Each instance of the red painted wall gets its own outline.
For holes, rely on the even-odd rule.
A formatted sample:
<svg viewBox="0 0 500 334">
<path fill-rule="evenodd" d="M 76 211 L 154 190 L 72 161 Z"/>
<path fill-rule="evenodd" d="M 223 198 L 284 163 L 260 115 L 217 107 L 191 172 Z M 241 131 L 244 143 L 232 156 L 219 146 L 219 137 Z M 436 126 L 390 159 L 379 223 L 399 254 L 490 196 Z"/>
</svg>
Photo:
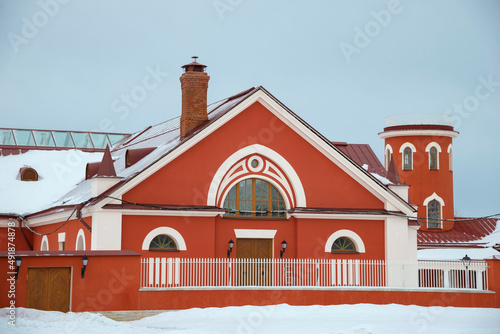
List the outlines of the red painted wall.
<svg viewBox="0 0 500 334">
<path fill-rule="evenodd" d="M 453 174 L 449 169 L 449 155 L 447 152 L 448 147 L 452 142 L 452 138 L 441 136 L 400 136 L 385 139 L 385 145 L 390 144 L 393 150 L 393 155 L 401 182 L 405 182 L 410 185 L 409 192 L 410 199 L 412 203 L 418 205 L 418 216 L 422 218 L 427 218 L 426 206 L 423 205 L 424 200 L 435 192 L 439 196 L 444 200 L 445 205 L 442 209 L 442 214 L 444 219 L 454 219 Z M 402 170 L 402 164 L 403 154 L 398 152 L 405 142 L 410 142 L 415 146 L 416 150 L 413 155 L 413 170 Z M 429 170 L 429 152 L 424 151 L 430 142 L 435 142 L 439 144 L 441 148 L 441 153 L 438 153 L 439 157 L 439 170 Z M 450 230 L 453 226 L 453 222 L 443 222 L 443 230 Z M 420 228 L 427 231 L 426 224 Z"/>
<path fill-rule="evenodd" d="M 55 251 L 59 250 L 58 233 L 66 232 L 65 241 L 65 250 L 76 250 L 76 245 L 78 232 L 81 228 L 84 232 L 85 238 L 85 250 L 91 250 L 91 233 L 84 227 L 80 221 L 76 219 L 71 219 L 65 225 L 63 221 L 53 224 L 40 226 L 33 229 L 37 232 L 43 234 L 52 233 L 47 235 L 49 246 L 49 251 Z M 37 234 L 33 234 L 33 246 L 34 250 L 40 250 L 43 236 Z M 92 221 L 91 217 L 85 217 L 84 220 L 90 227 Z M 58 228 L 64 224 L 61 228 L 55 231 Z M 71 214 L 68 211 L 68 216 Z"/>
<path fill-rule="evenodd" d="M 123 199 L 134 202 L 165 204 L 206 205 L 208 189 L 214 175 L 221 164 L 231 155 L 238 150 L 252 144 L 262 144 L 279 153 L 292 165 L 302 182 L 307 198 L 307 206 L 312 207 L 339 208 L 383 208 L 383 203 L 370 193 L 292 130 L 286 126 L 262 105 L 256 102 L 244 112 L 238 115 L 183 154 L 180 158 L 173 161 L 124 195 Z"/>
<path fill-rule="evenodd" d="M 138 305 L 140 262 L 138 256 L 94 256 L 88 255 L 89 260 L 84 279 L 81 279 L 82 257 L 76 256 L 53 256 L 23 257 L 18 279 L 15 283 L 15 301 L 16 307 L 26 307 L 27 268 L 34 267 L 72 267 L 71 304 L 70 310 L 78 312 L 83 311 L 126 310 L 132 310 L 137 309 Z M 10 300 L 7 296 L 9 289 L 7 270 L 2 270 L 0 274 L 0 289 L 3 295 L 0 301 L 0 307 L 9 306 Z M 7 268 L 7 258 L 0 258 L 0 264 L 2 268 Z"/>
</svg>

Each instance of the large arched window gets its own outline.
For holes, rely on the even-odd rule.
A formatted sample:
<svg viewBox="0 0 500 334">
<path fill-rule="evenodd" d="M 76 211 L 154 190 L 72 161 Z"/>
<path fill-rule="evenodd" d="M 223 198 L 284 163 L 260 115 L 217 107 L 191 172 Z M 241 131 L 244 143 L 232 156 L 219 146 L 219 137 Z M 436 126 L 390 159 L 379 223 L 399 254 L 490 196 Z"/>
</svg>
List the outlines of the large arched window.
<svg viewBox="0 0 500 334">
<path fill-rule="evenodd" d="M 441 205 L 436 199 L 429 201 L 427 204 L 427 227 L 430 228 L 441 228 Z"/>
<path fill-rule="evenodd" d="M 283 198 L 279 191 L 270 183 L 266 181 L 258 179 L 247 179 L 239 182 L 231 188 L 226 197 L 223 204 L 223 208 L 227 210 L 226 216 L 245 217 L 259 217 L 284 218 L 286 213 Z"/>
</svg>

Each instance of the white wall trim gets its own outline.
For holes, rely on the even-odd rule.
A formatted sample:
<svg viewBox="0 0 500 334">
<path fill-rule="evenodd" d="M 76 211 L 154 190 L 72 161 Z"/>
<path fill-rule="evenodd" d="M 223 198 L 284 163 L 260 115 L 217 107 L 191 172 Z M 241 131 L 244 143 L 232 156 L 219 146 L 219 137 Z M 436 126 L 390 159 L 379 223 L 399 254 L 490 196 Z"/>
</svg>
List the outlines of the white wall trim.
<svg viewBox="0 0 500 334">
<path fill-rule="evenodd" d="M 452 144 L 449 144 L 448 149 L 447 147 L 447 152 L 449 156 L 448 155 L 449 163 L 449 171 L 453 171 L 453 151 Z"/>
<path fill-rule="evenodd" d="M 390 155 L 393 155 L 393 149 L 391 145 L 389 144 L 387 144 L 384 151 L 385 161 L 385 166 L 387 171 L 389 168 L 389 160 L 390 156 L 387 156 L 387 152 L 389 149 Z"/>
<path fill-rule="evenodd" d="M 432 200 L 436 200 L 442 205 L 440 206 L 445 206 L 445 203 L 443 199 L 434 192 L 433 194 L 425 199 L 423 203 L 424 206 L 427 206 L 430 201 Z"/>
<path fill-rule="evenodd" d="M 432 142 L 428 144 L 425 149 L 425 152 L 429 152 L 432 147 L 436 147 L 437 150 L 440 154 L 442 151 L 440 145 L 436 142 Z"/>
<path fill-rule="evenodd" d="M 266 239 L 274 239 L 274 238 L 276 234 L 277 230 L 252 229 L 234 229 L 235 234 L 237 239 L 238 238 L 245 238 Z"/>
<path fill-rule="evenodd" d="M 86 243 L 85 234 L 83 230 L 84 229 L 79 229 L 76 239 L 75 250 L 86 250 Z M 83 249 L 78 249 L 78 242 L 80 237 L 83 243 Z"/>
<path fill-rule="evenodd" d="M 58 233 L 58 242 L 65 242 L 65 238 L 66 234 L 65 232 L 61 232 L 63 233 Z"/>
<path fill-rule="evenodd" d="M 379 137 L 383 139 L 388 138 L 396 137 L 413 136 L 439 136 L 455 138 L 457 137 L 459 133 L 455 131 L 443 130 L 399 130 L 395 131 L 390 131 L 379 133 Z"/>
<path fill-rule="evenodd" d="M 156 236 L 164 234 L 167 235 L 173 239 L 177 246 L 177 250 L 182 251 L 186 251 L 187 249 L 185 241 L 181 234 L 176 230 L 169 227 L 163 226 L 154 229 L 148 233 L 143 242 L 142 246 L 142 250 L 148 250 L 151 242 Z"/>
<path fill-rule="evenodd" d="M 384 214 L 377 215 L 379 214 L 358 214 L 354 213 L 350 214 L 342 213 L 290 213 L 290 217 L 294 217 L 299 219 L 327 219 L 356 220 L 375 220 L 382 221 L 386 218 L 391 216 Z"/>
<path fill-rule="evenodd" d="M 48 251 L 50 250 L 49 245 L 49 243 L 47 235 L 45 235 L 42 237 L 40 249 L 42 251 Z M 44 249 L 45 248 L 47 249 Z"/>
<path fill-rule="evenodd" d="M 290 182 L 295 194 L 296 200 L 296 206 L 301 207 L 306 207 L 306 196 L 299 176 L 289 162 L 278 153 L 269 148 L 259 144 L 255 144 L 242 148 L 234 153 L 224 161 L 218 169 L 213 178 L 210 185 L 207 198 L 207 206 L 215 206 L 219 197 L 226 195 L 224 194 L 218 194 L 220 186 L 225 176 L 230 169 L 238 161 L 246 157 L 256 153 L 260 154 L 268 158 L 274 162 L 284 171 Z M 273 185 L 276 185 L 274 181 Z M 291 196 L 294 194 L 288 194 Z M 281 186 L 277 188 L 282 188 Z M 262 176 L 257 177 L 261 178 Z"/>
<path fill-rule="evenodd" d="M 353 241 L 354 245 L 355 243 L 356 251 L 359 253 L 365 253 L 365 248 L 364 244 L 362 240 L 357 233 L 354 232 L 350 230 L 344 229 L 335 232 L 329 237 L 325 245 L 325 252 L 330 253 L 331 253 L 331 249 L 333 244 L 335 240 L 341 237 L 346 237 Z"/>
</svg>

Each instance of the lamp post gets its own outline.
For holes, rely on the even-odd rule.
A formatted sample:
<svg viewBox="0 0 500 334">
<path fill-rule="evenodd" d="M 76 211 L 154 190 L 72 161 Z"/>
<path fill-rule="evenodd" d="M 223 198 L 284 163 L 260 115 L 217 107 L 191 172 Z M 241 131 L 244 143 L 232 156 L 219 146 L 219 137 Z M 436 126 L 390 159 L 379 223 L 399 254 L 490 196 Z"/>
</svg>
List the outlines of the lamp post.
<svg viewBox="0 0 500 334">
<path fill-rule="evenodd" d="M 281 244 L 282 248 L 282 250 L 280 250 L 280 257 L 282 260 L 284 252 L 286 251 L 287 243 L 284 239 Z"/>
<path fill-rule="evenodd" d="M 462 261 L 465 266 L 465 271 L 466 287 L 468 290 L 469 286 L 469 280 L 468 267 L 469 267 L 471 262 L 471 258 L 467 256 L 467 253 L 462 259 Z"/>
<path fill-rule="evenodd" d="M 16 266 L 15 276 L 15 280 L 19 279 L 18 278 L 18 275 L 22 261 L 21 257 L 18 255 L 15 260 Z"/>
<path fill-rule="evenodd" d="M 84 255 L 84 257 L 82 259 L 83 268 L 81 270 L 81 277 L 83 280 L 87 264 L 88 264 L 88 259 L 86 255 Z"/>
<path fill-rule="evenodd" d="M 227 252 L 227 257 L 230 258 L 230 255 L 234 246 L 234 241 L 231 239 L 228 243 L 229 248 Z"/>
</svg>

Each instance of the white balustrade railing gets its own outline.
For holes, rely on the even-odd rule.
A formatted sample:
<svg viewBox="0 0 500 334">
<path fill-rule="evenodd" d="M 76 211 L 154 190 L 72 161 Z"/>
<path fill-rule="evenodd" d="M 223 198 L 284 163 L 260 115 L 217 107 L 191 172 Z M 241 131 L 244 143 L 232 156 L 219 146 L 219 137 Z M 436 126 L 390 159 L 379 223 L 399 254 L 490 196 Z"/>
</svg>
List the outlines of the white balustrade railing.
<svg viewBox="0 0 500 334">
<path fill-rule="evenodd" d="M 210 258 L 141 258 L 141 288 L 167 288 L 184 287 L 191 288 L 204 287 L 208 288 L 229 287 L 294 287 L 299 289 L 303 287 L 356 287 L 425 288 L 466 289 L 488 290 L 487 265 L 485 261 L 472 261 L 467 269 L 461 261 L 416 261 L 412 262 L 396 261 L 340 259 L 242 259 Z"/>
</svg>

